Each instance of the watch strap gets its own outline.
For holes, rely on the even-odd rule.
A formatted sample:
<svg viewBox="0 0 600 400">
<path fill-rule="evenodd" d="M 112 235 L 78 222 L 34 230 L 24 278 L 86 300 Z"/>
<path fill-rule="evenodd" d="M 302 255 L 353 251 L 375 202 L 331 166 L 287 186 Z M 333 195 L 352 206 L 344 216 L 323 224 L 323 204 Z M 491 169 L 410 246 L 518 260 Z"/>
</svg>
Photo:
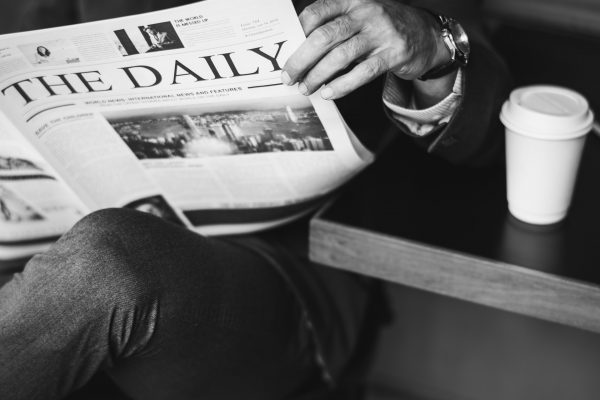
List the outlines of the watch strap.
<svg viewBox="0 0 600 400">
<path fill-rule="evenodd" d="M 439 24 L 444 41 L 448 49 L 451 53 L 451 57 L 450 60 L 443 64 L 436 66 L 425 73 L 418 79 L 423 81 L 438 78 L 447 75 L 456 70 L 463 65 L 457 58 L 456 50 L 456 46 L 453 42 L 452 34 L 449 29 L 449 18 L 439 14 L 437 14 L 430 10 L 423 8 L 423 10 L 432 15 Z"/>
</svg>

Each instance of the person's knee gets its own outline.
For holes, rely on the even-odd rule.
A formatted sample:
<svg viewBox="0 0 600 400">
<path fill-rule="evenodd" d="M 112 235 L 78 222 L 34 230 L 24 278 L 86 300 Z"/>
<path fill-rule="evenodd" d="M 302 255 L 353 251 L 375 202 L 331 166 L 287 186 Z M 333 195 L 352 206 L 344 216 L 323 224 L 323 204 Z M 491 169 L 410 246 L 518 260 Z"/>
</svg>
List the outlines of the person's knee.
<svg viewBox="0 0 600 400">
<path fill-rule="evenodd" d="M 105 210 L 86 216 L 47 251 L 33 258 L 21 274 L 17 274 L 11 283 L 15 300 L 20 306 L 33 308 L 32 315 L 58 323 L 60 333 L 41 331 L 54 343 L 58 336 L 70 337 L 70 345 L 87 351 L 92 346 L 96 358 L 115 360 L 135 353 L 147 345 L 155 330 L 162 288 L 154 273 L 142 267 L 135 253 L 128 246 L 126 234 L 135 235 L 137 213 L 124 210 Z M 109 347 L 111 354 L 102 354 Z"/>
<path fill-rule="evenodd" d="M 140 222 L 147 217 L 131 210 L 119 209 L 105 209 L 88 215 L 81 220 L 53 246 L 40 262 L 55 265 L 51 268 L 59 270 L 71 287 L 87 292 L 88 297 L 101 304 L 107 302 L 134 303 L 149 297 L 159 285 L 154 280 L 155 276 L 150 269 L 152 265 L 141 266 L 135 248 L 130 245 L 129 241 L 134 240 L 140 233 Z"/>
<path fill-rule="evenodd" d="M 149 215 L 132 210 L 123 208 L 108 208 L 96 211 L 86 216 L 76 223 L 65 236 L 69 238 L 76 237 L 80 242 L 89 238 L 93 240 L 100 238 L 104 235 L 108 235 L 125 242 L 136 235 L 147 218 L 154 218 Z"/>
</svg>

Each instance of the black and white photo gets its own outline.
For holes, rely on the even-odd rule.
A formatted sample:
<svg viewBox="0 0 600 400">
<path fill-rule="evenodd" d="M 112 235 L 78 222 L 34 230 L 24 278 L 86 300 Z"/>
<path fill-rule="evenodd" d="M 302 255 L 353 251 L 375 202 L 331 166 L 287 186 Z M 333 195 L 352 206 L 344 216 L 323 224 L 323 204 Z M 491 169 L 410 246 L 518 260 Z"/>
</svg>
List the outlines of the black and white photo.
<svg viewBox="0 0 600 400">
<path fill-rule="evenodd" d="M 44 171 L 40 167 L 33 162 L 27 159 L 19 157 L 14 157 L 6 155 L 0 154 L 0 172 L 7 171 Z"/>
<path fill-rule="evenodd" d="M 36 211 L 14 192 L 4 186 L 0 185 L 0 223 L 6 223 L 25 222 L 43 220 L 43 216 Z"/>
<path fill-rule="evenodd" d="M 71 64 L 75 64 L 81 62 L 79 53 L 75 45 L 67 39 L 57 39 L 46 41 L 19 45 L 18 48 L 25 56 L 30 63 L 35 66 L 51 66 Z"/>
<path fill-rule="evenodd" d="M 134 111 L 124 115 L 106 117 L 115 130 L 139 159 L 200 158 L 205 157 L 274 152 L 295 151 L 331 151 L 333 147 L 310 101 L 303 96 L 298 95 L 266 100 L 261 98 L 261 104 L 251 100 L 215 106 L 211 105 L 179 108 L 166 111 L 151 109 Z"/>
<path fill-rule="evenodd" d="M 119 50 L 123 56 L 129 56 L 138 54 L 183 48 L 184 47 L 175 29 L 169 21 L 139 26 L 135 28 L 114 30 L 114 34 L 116 38 L 115 42 Z"/>
</svg>

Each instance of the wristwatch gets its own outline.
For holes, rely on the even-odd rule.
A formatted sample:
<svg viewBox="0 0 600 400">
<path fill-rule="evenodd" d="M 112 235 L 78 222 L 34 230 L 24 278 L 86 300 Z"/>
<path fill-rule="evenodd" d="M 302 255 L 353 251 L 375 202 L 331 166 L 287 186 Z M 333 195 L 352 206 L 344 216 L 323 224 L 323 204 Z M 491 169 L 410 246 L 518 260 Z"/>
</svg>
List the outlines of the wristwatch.
<svg viewBox="0 0 600 400">
<path fill-rule="evenodd" d="M 447 62 L 441 65 L 435 67 L 428 71 L 419 78 L 421 80 L 426 80 L 438 78 L 448 74 L 458 68 L 467 65 L 470 52 L 470 47 L 468 37 L 464 29 L 455 19 L 434 13 L 429 10 L 425 10 L 429 13 L 434 16 L 440 25 L 441 31 L 441 36 L 444 42 L 451 54 L 451 59 Z"/>
</svg>

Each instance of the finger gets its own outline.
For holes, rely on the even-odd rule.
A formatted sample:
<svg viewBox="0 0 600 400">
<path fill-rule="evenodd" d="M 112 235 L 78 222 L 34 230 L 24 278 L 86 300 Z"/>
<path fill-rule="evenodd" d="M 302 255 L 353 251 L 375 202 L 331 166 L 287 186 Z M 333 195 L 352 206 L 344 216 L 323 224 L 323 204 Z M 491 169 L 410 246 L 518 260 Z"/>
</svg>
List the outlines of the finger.
<svg viewBox="0 0 600 400">
<path fill-rule="evenodd" d="M 311 33 L 318 27 L 333 19 L 337 16 L 344 14 L 346 10 L 348 2 L 343 0 L 318 0 L 304 8 L 304 10 L 299 14 L 299 19 L 305 34 L 307 36 Z"/>
<path fill-rule="evenodd" d="M 359 30 L 358 24 L 348 15 L 343 15 L 315 29 L 296 51 L 292 54 L 283 67 L 283 73 L 288 74 L 285 80 L 287 84 L 293 84 L 302 78 L 308 69 L 314 65 L 326 54 L 340 43 L 345 41 L 353 35 Z"/>
<path fill-rule="evenodd" d="M 321 96 L 326 99 L 336 99 L 344 96 L 373 80 L 388 70 L 388 64 L 381 55 L 376 54 L 355 66 L 351 71 L 335 79 L 331 82 L 321 89 Z"/>
<path fill-rule="evenodd" d="M 352 64 L 360 59 L 371 51 L 367 41 L 360 35 L 355 35 L 350 38 L 333 49 L 327 54 L 315 65 L 307 72 L 299 86 L 300 92 L 304 94 L 311 94 L 326 82 Z"/>
</svg>

